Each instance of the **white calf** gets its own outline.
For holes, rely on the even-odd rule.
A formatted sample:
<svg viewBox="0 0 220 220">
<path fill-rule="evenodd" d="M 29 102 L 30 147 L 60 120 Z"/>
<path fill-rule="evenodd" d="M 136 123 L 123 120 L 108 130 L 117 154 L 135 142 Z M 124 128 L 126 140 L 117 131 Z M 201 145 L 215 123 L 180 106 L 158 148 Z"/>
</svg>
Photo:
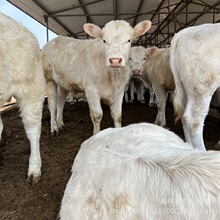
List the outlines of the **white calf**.
<svg viewBox="0 0 220 220">
<path fill-rule="evenodd" d="M 72 173 L 65 190 L 62 202 L 60 213 L 61 220 L 76 220 L 81 219 L 85 220 L 96 219 L 120 220 L 123 219 L 130 220 L 137 219 L 156 220 L 199 219 L 203 220 L 212 219 L 220 219 L 220 152 L 209 151 L 205 152 L 198 151 L 185 142 L 172 132 L 153 124 L 142 123 L 120 128 L 110 128 L 101 132 L 87 140 L 83 143 L 72 168 Z"/>
<path fill-rule="evenodd" d="M 142 21 L 133 28 L 127 22 L 118 20 L 107 23 L 102 30 L 97 26 L 93 24 L 85 24 L 84 28 L 87 33 L 93 37 L 98 38 L 91 40 L 81 40 L 65 37 L 58 37 L 52 40 L 45 45 L 42 50 L 42 57 L 45 75 L 47 83 L 49 108 L 51 116 L 51 133 L 58 132 L 59 127 L 64 126 L 63 119 L 63 109 L 67 93 L 71 90 L 78 92 L 85 92 L 88 102 L 90 110 L 90 114 L 93 124 L 93 134 L 100 132 L 100 124 L 103 114 L 100 101 L 110 105 L 111 112 L 114 122 L 115 127 L 121 127 L 122 104 L 125 87 L 130 77 L 130 69 L 126 65 L 129 57 L 131 45 L 131 41 L 135 38 L 145 33 L 151 26 L 151 21 Z M 57 86 L 58 88 L 58 100 L 57 97 Z M 57 109 L 57 116 L 55 115 Z"/>
<path fill-rule="evenodd" d="M 171 53 L 170 58 L 171 66 L 175 80 L 176 88 L 173 102 L 177 118 L 182 120 L 183 127 L 186 141 L 192 144 L 196 149 L 205 150 L 205 147 L 203 137 L 203 132 L 204 120 L 208 112 L 211 99 L 214 92 L 220 85 L 220 24 L 206 24 L 184 29 L 175 35 L 171 43 Z"/>
<path fill-rule="evenodd" d="M 153 47 L 145 49 L 145 48 L 140 46 L 138 47 L 132 47 L 130 57 L 130 66 L 136 76 L 138 72 L 140 78 L 146 83 L 147 87 L 151 88 L 154 92 L 156 96 L 158 109 L 158 113 L 156 119 L 154 123 L 165 127 L 166 123 L 165 110 L 168 93 L 175 88 L 173 76 L 170 67 L 169 59 L 170 55 L 169 49 L 158 49 L 157 47 Z"/>
<path fill-rule="evenodd" d="M 0 12 L 0 27 L 1 31 L 0 36 L 0 52 L 1 56 L 0 63 L 0 108 L 13 95 L 16 99 L 21 111 L 21 115 L 26 133 L 30 143 L 31 152 L 29 160 L 28 176 L 28 180 L 36 183 L 40 180 L 41 174 L 41 161 L 39 145 L 41 130 L 42 107 L 45 93 L 44 89 L 45 83 L 42 66 L 40 58 L 40 49 L 37 41 L 33 34 L 20 24 Z M 0 114 L 0 140 L 2 135 L 3 125 Z"/>
</svg>

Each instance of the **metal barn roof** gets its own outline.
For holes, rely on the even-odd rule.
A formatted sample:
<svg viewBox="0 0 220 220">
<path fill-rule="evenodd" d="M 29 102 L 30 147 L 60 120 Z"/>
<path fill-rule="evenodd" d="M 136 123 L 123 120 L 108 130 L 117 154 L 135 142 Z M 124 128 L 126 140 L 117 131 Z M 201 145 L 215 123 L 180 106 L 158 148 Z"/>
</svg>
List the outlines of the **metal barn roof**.
<svg viewBox="0 0 220 220">
<path fill-rule="evenodd" d="M 137 45 L 149 46 L 154 45 L 162 47 L 169 45 L 174 34 L 180 30 L 187 27 L 205 23 L 215 23 L 220 21 L 220 0 L 154 0 L 45 0 L 6 0 L 23 11 L 57 34 L 65 36 L 72 36 L 79 39 L 84 39 L 88 37 L 83 29 L 83 24 L 90 22 L 102 27 L 111 20 L 122 19 L 128 21 L 133 26 L 143 20 L 151 20 L 153 24 L 147 34 L 139 38 L 135 43 Z"/>
</svg>

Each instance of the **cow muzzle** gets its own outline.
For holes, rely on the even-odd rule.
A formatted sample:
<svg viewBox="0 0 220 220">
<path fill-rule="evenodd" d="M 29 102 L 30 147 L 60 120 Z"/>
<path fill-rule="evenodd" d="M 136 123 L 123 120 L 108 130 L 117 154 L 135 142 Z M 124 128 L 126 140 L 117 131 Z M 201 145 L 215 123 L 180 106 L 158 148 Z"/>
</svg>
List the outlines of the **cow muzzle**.
<svg viewBox="0 0 220 220">
<path fill-rule="evenodd" d="M 133 76 L 141 76 L 141 71 L 139 70 L 133 70 L 132 73 L 133 71 Z"/>
<path fill-rule="evenodd" d="M 109 58 L 110 67 L 117 68 L 121 67 L 122 65 L 122 58 Z"/>
</svg>

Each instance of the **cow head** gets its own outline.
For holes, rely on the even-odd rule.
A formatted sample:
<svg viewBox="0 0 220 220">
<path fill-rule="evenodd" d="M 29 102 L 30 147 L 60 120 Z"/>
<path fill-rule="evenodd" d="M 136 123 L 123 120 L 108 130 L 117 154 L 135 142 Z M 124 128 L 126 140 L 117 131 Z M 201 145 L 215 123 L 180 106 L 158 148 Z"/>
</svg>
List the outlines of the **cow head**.
<svg viewBox="0 0 220 220">
<path fill-rule="evenodd" d="M 105 25 L 102 29 L 94 24 L 88 23 L 84 25 L 84 29 L 86 33 L 87 33 L 91 36 L 97 38 L 101 38 L 106 50 L 106 66 L 109 66 L 114 68 L 125 67 L 127 64 L 128 59 L 130 54 L 131 44 L 132 40 L 144 34 L 148 31 L 151 26 L 151 22 L 147 20 L 143 21 L 138 24 L 133 28 L 132 28 L 128 22 L 121 20 L 117 20 L 115 21 L 111 21 Z"/>
<path fill-rule="evenodd" d="M 141 76 L 143 71 L 145 61 L 146 61 L 147 54 L 146 53 L 146 49 L 143 47 L 141 46 L 131 47 L 131 51 L 129 59 L 129 65 L 132 71 L 133 78 L 134 77 Z"/>
</svg>

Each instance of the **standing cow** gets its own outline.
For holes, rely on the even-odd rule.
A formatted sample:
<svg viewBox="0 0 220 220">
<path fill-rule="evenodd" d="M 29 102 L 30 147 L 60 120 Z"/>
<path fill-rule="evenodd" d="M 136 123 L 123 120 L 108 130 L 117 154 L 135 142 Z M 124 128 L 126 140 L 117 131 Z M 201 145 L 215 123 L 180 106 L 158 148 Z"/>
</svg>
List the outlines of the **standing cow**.
<svg viewBox="0 0 220 220">
<path fill-rule="evenodd" d="M 187 28 L 181 31 L 175 35 L 171 43 L 171 53 L 170 58 L 171 66 L 175 81 L 176 86 L 173 105 L 174 104 L 177 120 L 181 118 L 186 141 L 192 144 L 196 149 L 205 150 L 205 146 L 203 138 L 203 131 L 204 121 L 209 109 L 210 102 L 213 94 L 220 85 L 220 24 L 204 24 L 198 26 Z"/>
<path fill-rule="evenodd" d="M 41 162 L 39 141 L 41 133 L 41 127 L 42 109 L 44 100 L 45 88 L 45 82 L 42 65 L 40 58 L 40 50 L 38 42 L 32 33 L 23 26 L 0 12 L 0 56 L 1 54 L 0 63 L 0 107 L 13 96 L 15 97 L 20 107 L 21 115 L 26 133 L 27 136 L 30 142 L 31 153 L 30 153 L 28 173 L 28 180 L 35 184 L 41 179 Z M 3 125 L 0 114 L 0 141 L 3 129 Z"/>
<path fill-rule="evenodd" d="M 147 86 L 153 90 L 155 94 L 157 102 L 158 112 L 156 119 L 154 123 L 165 127 L 166 123 L 165 110 L 167 98 L 169 92 L 174 90 L 175 86 L 173 77 L 169 61 L 170 57 L 170 53 L 169 48 L 165 48 L 159 49 L 157 47 L 153 47 L 145 49 L 145 48 L 140 46 L 138 47 L 132 47 L 131 49 L 130 62 L 130 66 L 132 70 L 135 75 L 139 74 L 139 76 Z"/>
<path fill-rule="evenodd" d="M 63 119 L 63 110 L 66 96 L 69 91 L 73 90 L 79 92 L 85 92 L 88 102 L 90 110 L 90 114 L 93 124 L 93 135 L 100 131 L 100 125 L 103 114 L 101 106 L 101 101 L 109 105 L 114 123 L 115 127 L 121 127 L 122 102 L 126 84 L 128 83 L 130 75 L 129 67 L 126 66 L 129 57 L 132 40 L 144 34 L 151 26 L 151 21 L 142 21 L 133 28 L 125 21 L 118 20 L 107 23 L 102 29 L 95 25 L 88 23 L 84 25 L 84 30 L 91 36 L 97 39 L 81 40 L 65 37 L 58 37 L 52 40 L 43 47 L 42 54 L 43 66 L 47 84 L 48 100 L 51 117 L 51 133 L 58 132 L 59 128 L 64 126 Z"/>
</svg>

